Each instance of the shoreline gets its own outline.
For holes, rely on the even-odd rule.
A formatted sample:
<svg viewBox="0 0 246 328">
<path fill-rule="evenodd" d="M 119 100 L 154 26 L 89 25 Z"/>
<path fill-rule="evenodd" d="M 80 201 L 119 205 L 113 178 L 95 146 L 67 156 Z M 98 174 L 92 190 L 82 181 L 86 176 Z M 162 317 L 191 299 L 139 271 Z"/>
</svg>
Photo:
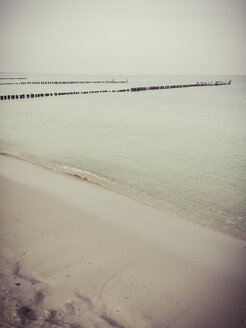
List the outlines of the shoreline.
<svg viewBox="0 0 246 328">
<path fill-rule="evenodd" d="M 1 230 L 0 234 L 1 256 L 1 297 L 4 313 L 2 320 L 3 327 L 19 324 L 28 325 L 29 321 L 32 327 L 52 327 L 62 325 L 66 327 L 125 327 L 132 328 L 173 326 L 177 328 L 214 327 L 244 327 L 246 323 L 245 305 L 246 301 L 246 242 L 242 241 L 171 216 L 133 200 L 128 197 L 69 176 L 52 171 L 16 158 L 0 155 L 1 196 Z"/>
<path fill-rule="evenodd" d="M 232 225 L 228 226 L 224 221 L 224 224 L 219 224 L 218 221 L 213 221 L 209 220 L 206 222 L 205 218 L 201 218 L 198 220 L 190 214 L 186 213 L 181 216 L 180 212 L 175 213 L 162 204 L 158 204 L 154 198 L 148 195 L 146 198 L 146 193 L 137 189 L 130 185 L 118 181 L 114 181 L 107 177 L 101 176 L 93 172 L 75 167 L 69 167 L 68 164 L 63 164 L 54 161 L 49 163 L 44 160 L 33 155 L 23 154 L 16 152 L 5 152 L 0 152 L 0 156 L 4 156 L 25 162 L 57 174 L 79 179 L 82 183 L 84 182 L 89 183 L 107 190 L 121 195 L 139 203 L 145 206 L 150 207 L 168 216 L 174 217 L 179 220 L 184 220 L 200 227 L 234 238 L 246 241 L 246 236 L 244 231 L 240 231 L 239 228 Z"/>
</svg>

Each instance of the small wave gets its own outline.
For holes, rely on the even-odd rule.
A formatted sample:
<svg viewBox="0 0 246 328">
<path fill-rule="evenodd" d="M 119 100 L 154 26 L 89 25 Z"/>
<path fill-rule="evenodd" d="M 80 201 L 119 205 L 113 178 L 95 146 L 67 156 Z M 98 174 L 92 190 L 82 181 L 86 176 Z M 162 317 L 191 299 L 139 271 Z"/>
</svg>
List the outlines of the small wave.
<svg viewBox="0 0 246 328">
<path fill-rule="evenodd" d="M 81 169 L 74 167 L 62 164 L 55 164 L 52 168 L 52 169 L 71 176 L 77 177 L 88 182 L 102 186 L 108 189 L 109 187 L 110 189 L 110 180 L 106 179 L 84 169 Z"/>
<path fill-rule="evenodd" d="M 16 151 L 2 151 L 0 154 L 3 155 L 8 156 L 28 162 L 56 172 L 72 176 L 77 177 L 87 182 L 93 183 L 101 186 L 105 188 L 110 189 L 110 184 L 111 186 L 110 180 L 106 179 L 84 169 L 81 169 L 76 167 L 70 166 L 67 164 L 63 164 L 59 162 L 50 160 L 47 160 L 34 155 L 29 154 Z"/>
<path fill-rule="evenodd" d="M 11 151 L 0 151 L 0 154 L 8 156 L 25 161 L 56 172 L 57 173 L 64 174 L 75 177 L 79 178 L 86 182 L 95 184 L 104 188 L 111 191 L 116 192 L 138 201 L 144 204 L 161 210 L 163 209 L 160 203 L 152 197 L 145 192 L 140 190 L 134 186 L 132 186 L 123 182 L 112 179 L 114 178 L 103 177 L 96 174 L 87 170 L 72 166 L 66 163 L 66 164 L 57 161 L 45 159 L 38 156 L 32 155 L 26 153 L 15 151 Z M 166 203 L 166 208 L 168 205 Z"/>
</svg>

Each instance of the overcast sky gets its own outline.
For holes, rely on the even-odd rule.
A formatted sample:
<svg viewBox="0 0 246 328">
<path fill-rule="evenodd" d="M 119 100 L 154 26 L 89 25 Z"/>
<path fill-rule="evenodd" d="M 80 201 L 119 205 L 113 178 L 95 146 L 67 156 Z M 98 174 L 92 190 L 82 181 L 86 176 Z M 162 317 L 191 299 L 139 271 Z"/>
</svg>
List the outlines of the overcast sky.
<svg viewBox="0 0 246 328">
<path fill-rule="evenodd" d="M 246 74 L 246 0 L 0 0 L 0 40 L 1 44 L 0 59 L 0 71 L 25 72 L 94 74 Z"/>
</svg>

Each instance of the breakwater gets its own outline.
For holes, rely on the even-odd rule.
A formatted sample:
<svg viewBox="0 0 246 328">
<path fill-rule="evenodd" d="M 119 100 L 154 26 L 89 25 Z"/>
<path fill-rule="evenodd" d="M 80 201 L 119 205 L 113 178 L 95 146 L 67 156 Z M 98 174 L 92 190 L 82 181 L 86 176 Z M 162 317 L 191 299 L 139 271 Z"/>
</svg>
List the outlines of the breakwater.
<svg viewBox="0 0 246 328">
<path fill-rule="evenodd" d="M 0 77 L 0 80 L 25 80 L 28 78 L 26 77 Z M 2 83 L 0 84 L 4 84 L 6 83 Z"/>
<path fill-rule="evenodd" d="M 40 93 L 22 94 L 17 95 L 13 94 L 9 95 L 0 95 L 0 100 L 11 100 L 18 99 L 35 98 L 39 97 L 58 96 L 68 95 L 91 94 L 99 93 L 116 92 L 135 92 L 144 91 L 159 90 L 163 90 L 179 88 L 195 87 L 214 86 L 230 85 L 231 84 L 231 80 L 227 81 L 223 81 L 207 82 L 200 82 L 189 84 L 168 85 L 160 86 L 138 87 L 133 87 L 126 89 L 104 90 L 85 91 L 67 92 Z"/>
<path fill-rule="evenodd" d="M 124 80 L 117 80 L 111 79 L 109 80 L 95 80 L 77 81 L 78 80 L 72 81 L 34 81 L 8 82 L 1 82 L 0 85 L 31 85 L 58 84 L 56 85 L 65 84 L 76 84 L 101 83 L 128 83 L 128 79 Z M 4 79 L 23 79 L 21 78 L 1 78 Z M 27 78 L 22 78 L 25 79 Z"/>
</svg>

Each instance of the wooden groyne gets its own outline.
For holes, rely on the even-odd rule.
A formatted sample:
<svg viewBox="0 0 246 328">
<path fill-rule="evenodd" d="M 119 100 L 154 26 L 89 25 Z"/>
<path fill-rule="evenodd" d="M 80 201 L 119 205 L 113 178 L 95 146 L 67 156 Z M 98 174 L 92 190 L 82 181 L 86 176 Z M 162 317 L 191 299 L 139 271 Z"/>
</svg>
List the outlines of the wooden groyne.
<svg viewBox="0 0 246 328">
<path fill-rule="evenodd" d="M 76 81 L 78 80 L 72 81 L 35 81 L 9 82 L 4 82 L 0 83 L 0 85 L 19 85 L 17 84 L 24 85 L 32 85 L 57 84 L 79 84 L 98 83 L 128 83 L 128 79 L 124 80 L 117 80 L 111 79 L 109 80 L 98 80 Z M 13 79 L 11 78 L 2 78 L 5 79 Z M 20 79 L 22 78 L 17 78 Z"/>
<path fill-rule="evenodd" d="M 9 95 L 2 95 L 0 96 L 0 100 L 12 100 L 17 99 L 36 98 L 40 97 L 57 96 L 69 95 L 90 94 L 98 93 L 117 92 L 137 92 L 141 91 L 162 90 L 180 88 L 195 87 L 214 86 L 231 85 L 231 80 L 227 81 L 223 81 L 207 82 L 199 82 L 191 84 L 186 84 L 170 85 L 160 86 L 138 87 L 134 87 L 126 89 L 108 90 L 81 91 L 71 92 L 66 92 L 44 93 L 37 93 L 25 94 L 13 95 L 15 94 Z"/>
<path fill-rule="evenodd" d="M 0 77 L 0 80 L 25 80 L 28 78 L 26 77 Z"/>
<path fill-rule="evenodd" d="M 141 87 L 131 88 L 130 91 L 143 91 L 152 90 L 167 89 L 180 88 L 193 87 L 212 86 L 229 85 L 231 84 L 231 80 L 227 81 L 223 81 L 207 82 L 198 82 L 191 84 L 187 84 L 171 85 L 159 86 Z"/>
</svg>

